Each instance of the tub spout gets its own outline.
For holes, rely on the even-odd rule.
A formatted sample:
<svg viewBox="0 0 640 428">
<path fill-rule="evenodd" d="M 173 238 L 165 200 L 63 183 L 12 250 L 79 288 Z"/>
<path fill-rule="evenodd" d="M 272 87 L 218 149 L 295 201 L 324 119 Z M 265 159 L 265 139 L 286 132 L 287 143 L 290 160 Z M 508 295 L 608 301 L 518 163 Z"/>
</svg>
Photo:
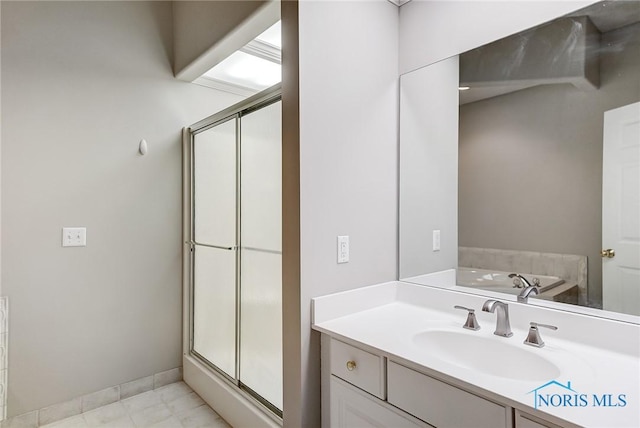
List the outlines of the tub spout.
<svg viewBox="0 0 640 428">
<path fill-rule="evenodd" d="M 527 284 L 524 287 L 526 288 L 531 286 L 533 284 L 530 284 L 528 280 L 523 276 L 517 273 L 512 273 L 507 276 L 510 278 L 517 278 L 524 282 L 524 284 Z"/>
</svg>

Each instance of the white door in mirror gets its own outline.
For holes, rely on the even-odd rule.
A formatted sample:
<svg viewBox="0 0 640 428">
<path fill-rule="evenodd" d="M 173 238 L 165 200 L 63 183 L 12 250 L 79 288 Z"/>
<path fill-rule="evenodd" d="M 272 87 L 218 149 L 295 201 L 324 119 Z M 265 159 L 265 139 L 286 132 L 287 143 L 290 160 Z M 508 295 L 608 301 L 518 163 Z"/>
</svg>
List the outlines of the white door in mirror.
<svg viewBox="0 0 640 428">
<path fill-rule="evenodd" d="M 602 244 L 604 248 L 602 261 L 603 265 L 603 308 L 607 310 L 626 313 L 640 316 L 640 229 L 638 229 L 638 218 L 640 218 L 640 102 L 604 112 L 603 165 Z"/>
<path fill-rule="evenodd" d="M 62 232 L 62 247 L 71 247 L 86 246 L 86 227 L 63 227 Z"/>
</svg>

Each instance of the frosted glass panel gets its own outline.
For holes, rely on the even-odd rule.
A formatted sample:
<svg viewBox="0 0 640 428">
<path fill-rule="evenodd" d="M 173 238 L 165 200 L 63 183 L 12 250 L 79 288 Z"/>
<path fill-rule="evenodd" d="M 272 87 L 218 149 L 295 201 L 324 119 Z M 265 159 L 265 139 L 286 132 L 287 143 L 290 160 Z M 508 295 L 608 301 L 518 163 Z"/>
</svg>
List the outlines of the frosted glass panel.
<svg viewBox="0 0 640 428">
<path fill-rule="evenodd" d="M 196 246 L 194 256 L 194 304 L 193 349 L 231 377 L 235 377 L 236 319 L 236 289 L 235 278 L 236 270 L 235 251 Z"/>
<path fill-rule="evenodd" d="M 196 242 L 229 247 L 235 246 L 236 238 L 236 132 L 236 121 L 234 119 L 205 131 L 194 136 L 194 214 L 195 236 Z"/>
<path fill-rule="evenodd" d="M 193 350 L 258 396 L 281 410 L 283 398 L 282 348 L 281 201 L 281 101 L 244 115 L 241 111 L 238 117 L 195 135 L 193 142 L 193 201 L 195 251 L 193 255 Z M 238 121 L 241 133 L 237 147 L 236 132 Z M 238 248 L 234 250 L 212 248 L 207 245 Z M 237 188 L 238 172 L 241 189 Z"/>
<path fill-rule="evenodd" d="M 277 102 L 250 114 L 242 118 L 241 149 L 241 180 L 242 190 L 241 194 L 242 218 L 242 246 L 281 251 L 281 143 L 282 139 L 281 126 L 281 102 Z"/>
<path fill-rule="evenodd" d="M 240 381 L 278 408 L 282 409 L 282 296 L 281 259 L 281 102 L 277 102 L 243 117 L 241 140 L 241 261 L 241 301 L 240 346 L 241 350 L 240 369 Z"/>
<path fill-rule="evenodd" d="M 241 276 L 242 280 L 241 297 L 241 340 L 240 381 L 246 385 L 279 409 L 282 409 L 282 350 L 281 255 L 272 253 L 249 250 L 242 250 L 241 256 L 242 260 Z"/>
</svg>

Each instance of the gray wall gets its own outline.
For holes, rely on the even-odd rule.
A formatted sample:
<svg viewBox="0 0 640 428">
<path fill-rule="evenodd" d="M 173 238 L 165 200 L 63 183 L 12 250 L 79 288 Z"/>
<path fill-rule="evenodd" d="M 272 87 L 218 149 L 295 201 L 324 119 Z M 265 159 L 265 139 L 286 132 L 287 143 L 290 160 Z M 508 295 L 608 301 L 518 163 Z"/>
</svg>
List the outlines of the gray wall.
<svg viewBox="0 0 640 428">
<path fill-rule="evenodd" d="M 458 182 L 457 160 L 458 156 L 458 78 L 459 63 L 458 57 L 453 57 L 403 75 L 400 81 L 400 139 L 399 214 L 399 278 L 405 278 L 458 267 L 458 227 L 457 222 L 458 200 L 457 196 Z M 440 251 L 433 251 L 433 230 L 440 230 Z"/>
<path fill-rule="evenodd" d="M 389 1 L 344 2 L 306 1 L 299 2 L 300 190 L 301 275 L 300 298 L 301 324 L 301 378 L 297 388 L 302 388 L 295 403 L 285 401 L 285 406 L 299 407 L 299 420 L 287 420 L 289 427 L 315 427 L 320 425 L 320 367 L 319 334 L 310 332 L 310 301 L 312 297 L 396 279 L 397 233 L 398 38 L 398 8 Z M 337 265 L 337 235 L 350 235 L 350 263 Z"/>
<path fill-rule="evenodd" d="M 601 268 L 602 156 L 603 112 L 635 102 L 640 98 L 640 24 L 603 35 L 602 43 L 604 49 L 601 59 L 601 88 L 595 91 L 582 91 L 570 85 L 541 86 L 462 106 L 460 110 L 459 195 L 459 244 L 465 246 L 587 255 L 589 259 L 589 303 L 596 306 L 601 304 Z"/>
<path fill-rule="evenodd" d="M 173 2 L 174 53 L 175 51 L 174 70 L 177 74 L 207 51 L 231 31 L 264 5 L 264 1 L 238 1 L 221 0 L 217 1 L 179 1 Z M 248 42 L 256 35 L 248 38 Z"/>
<path fill-rule="evenodd" d="M 172 73 L 172 8 L 170 2 L 2 2 L 2 284 L 11 306 L 9 356 L 9 410 L 11 416 L 181 365 L 181 128 L 238 101 L 235 96 L 175 80 Z M 87 226 L 86 248 L 61 248 L 62 226 Z M 140 138 L 149 142 L 149 154 L 143 157 L 137 153 Z"/>
<path fill-rule="evenodd" d="M 213 1 L 173 1 L 173 26 L 174 72 L 179 79 L 191 82 L 249 42 L 280 19 L 280 3 L 273 0 L 246 0 L 240 1 L 217 0 Z"/>
</svg>

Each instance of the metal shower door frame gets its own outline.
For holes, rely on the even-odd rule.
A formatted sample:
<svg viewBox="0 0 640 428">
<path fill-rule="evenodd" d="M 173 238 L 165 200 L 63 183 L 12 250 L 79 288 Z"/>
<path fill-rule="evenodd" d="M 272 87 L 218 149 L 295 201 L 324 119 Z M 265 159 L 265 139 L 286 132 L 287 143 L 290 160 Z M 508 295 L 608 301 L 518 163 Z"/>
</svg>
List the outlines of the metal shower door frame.
<svg viewBox="0 0 640 428">
<path fill-rule="evenodd" d="M 222 379 L 235 387 L 254 401 L 265 407 L 279 418 L 283 417 L 282 412 L 250 388 L 243 385 L 240 379 L 240 343 L 241 301 L 240 297 L 241 289 L 241 205 L 241 123 L 242 117 L 281 100 L 281 85 L 277 84 L 245 100 L 191 125 L 183 129 L 182 137 L 183 143 L 183 232 L 185 247 L 183 255 L 183 350 L 209 368 Z M 236 169 L 236 223 L 235 244 L 232 248 L 195 242 L 195 228 L 194 191 L 195 187 L 194 168 L 194 149 L 195 135 L 235 119 Z M 211 247 L 224 250 L 235 251 L 235 372 L 233 378 L 217 367 L 194 349 L 194 264 L 195 260 L 194 253 L 198 246 Z"/>
</svg>

